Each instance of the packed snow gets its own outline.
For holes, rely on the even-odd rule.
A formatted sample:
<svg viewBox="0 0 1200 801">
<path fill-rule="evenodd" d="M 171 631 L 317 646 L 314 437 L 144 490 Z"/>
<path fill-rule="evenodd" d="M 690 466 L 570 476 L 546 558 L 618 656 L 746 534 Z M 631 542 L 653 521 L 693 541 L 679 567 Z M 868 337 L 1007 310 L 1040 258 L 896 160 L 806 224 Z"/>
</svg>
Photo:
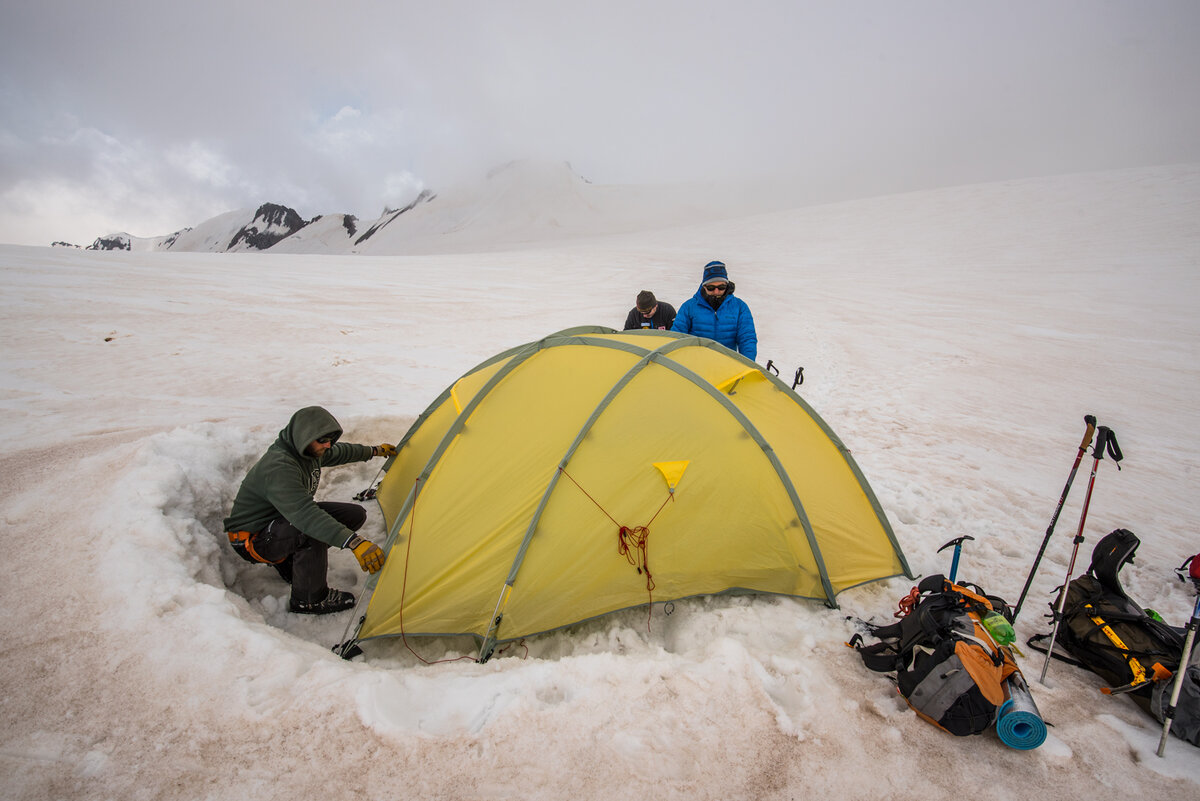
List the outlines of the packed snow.
<svg viewBox="0 0 1200 801">
<path fill-rule="evenodd" d="M 888 682 L 845 646 L 858 618 L 886 622 L 914 582 L 901 578 L 843 592 L 839 608 L 776 596 L 696 599 L 629 611 L 512 645 L 484 665 L 471 661 L 471 642 L 427 639 L 365 643 L 365 655 L 348 662 L 332 653 L 352 614 L 312 619 L 287 612 L 288 587 L 268 568 L 240 561 L 220 530 L 241 477 L 297 408 L 318 403 L 337 415 L 352 443 L 395 442 L 444 387 L 494 353 L 579 324 L 621 325 L 640 288 L 678 305 L 696 289 L 704 262 L 721 258 L 758 321 L 761 364 L 772 359 L 785 377 L 804 366 L 803 395 L 855 454 L 917 574 L 949 571 L 948 540 L 968 534 L 959 575 L 1015 602 L 1071 468 L 1089 413 L 1116 432 L 1126 459 L 1100 462 L 1076 572 L 1086 569 L 1092 545 L 1113 528 L 1130 528 L 1143 540 L 1136 562 L 1121 574 L 1130 596 L 1182 627 L 1195 598 L 1173 569 L 1200 548 L 1195 516 L 1200 465 L 1200 164 L 958 187 L 635 232 L 591 214 L 576 229 L 524 245 L 511 228 L 501 246 L 422 255 L 303 255 L 115 252 L 0 246 L 0 397 L 7 454 L 1 486 L 4 550 L 0 794 L 9 799 L 278 798 L 487 799 L 1122 798 L 1195 799 L 1200 793 L 1200 750 L 1172 737 L 1164 758 L 1155 756 L 1160 726 L 1127 699 L 1102 695 L 1099 677 L 1057 662 L 1040 684 L 1041 656 L 1027 649 L 1021 662 L 1051 734 L 1038 750 L 1014 751 L 991 732 L 957 739 L 916 718 Z M 1066 573 L 1092 459 L 1082 466 L 1017 626 L 1021 641 L 1048 628 L 1043 612 Z M 346 501 L 377 478 L 379 461 L 327 470 L 318 497 Z M 331 586 L 361 591 L 366 579 L 349 553 L 331 552 Z M 366 534 L 383 541 L 381 513 L 370 503 Z M 538 198 L 522 197 L 513 230 L 531 218 Z"/>
</svg>

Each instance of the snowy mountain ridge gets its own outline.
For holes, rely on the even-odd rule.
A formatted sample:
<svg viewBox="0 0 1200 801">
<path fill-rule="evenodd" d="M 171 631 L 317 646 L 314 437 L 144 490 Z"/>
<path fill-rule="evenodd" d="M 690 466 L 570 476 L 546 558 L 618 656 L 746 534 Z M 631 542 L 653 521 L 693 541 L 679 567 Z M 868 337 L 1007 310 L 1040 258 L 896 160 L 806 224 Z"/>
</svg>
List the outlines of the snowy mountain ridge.
<svg viewBox="0 0 1200 801">
<path fill-rule="evenodd" d="M 224 213 L 169 235 L 141 238 L 122 231 L 95 238 L 88 250 L 196 252 L 261 252 L 316 255 L 433 253 L 473 248 L 509 248 L 537 241 L 644 231 L 778 210 L 795 205 L 784 193 L 752 185 L 733 187 L 710 184 L 658 187 L 597 185 L 577 173 L 569 163 L 519 160 L 491 170 L 482 180 L 436 192 L 426 187 L 401 208 L 386 208 L 378 218 L 366 221 L 347 213 L 321 214 L 306 221 L 293 208 L 273 202 Z"/>
</svg>

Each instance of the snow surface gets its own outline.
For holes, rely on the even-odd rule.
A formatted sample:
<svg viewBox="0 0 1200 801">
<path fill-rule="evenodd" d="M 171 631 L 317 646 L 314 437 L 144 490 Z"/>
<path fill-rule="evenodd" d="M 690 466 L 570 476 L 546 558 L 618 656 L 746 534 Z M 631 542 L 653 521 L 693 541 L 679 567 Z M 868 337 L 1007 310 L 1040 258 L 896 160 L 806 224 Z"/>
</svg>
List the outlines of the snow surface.
<svg viewBox="0 0 1200 801">
<path fill-rule="evenodd" d="M 695 290 L 703 263 L 721 257 L 758 320 L 760 353 L 787 374 L 805 366 L 804 396 L 852 449 L 917 573 L 946 572 L 945 541 L 968 534 L 960 574 L 1015 602 L 1067 476 L 1089 412 L 1118 433 L 1124 469 L 1100 463 L 1077 572 L 1102 534 L 1127 526 L 1143 539 L 1137 562 L 1122 574 L 1130 595 L 1182 626 L 1193 600 L 1172 569 L 1200 548 L 1196 524 L 1200 390 L 1200 164 L 951 188 L 645 232 L 614 234 L 591 216 L 590 229 L 538 243 L 427 256 L 151 253 L 0 246 L 0 395 L 6 456 L 0 486 L 4 551 L 0 795 L 8 799 L 279 798 L 560 799 L 1035 798 L 1198 798 L 1200 750 L 1173 738 L 1163 759 L 1155 757 L 1159 726 L 1127 699 L 1103 696 L 1096 676 L 1056 663 L 1041 686 L 1039 656 L 1022 660 L 1051 735 L 1037 751 L 1012 751 L 993 734 L 957 739 L 923 722 L 843 644 L 854 631 L 850 616 L 887 620 L 912 583 L 898 579 L 843 592 L 840 609 L 779 597 L 695 600 L 621 614 L 514 645 L 484 665 L 464 660 L 425 665 L 399 643 L 367 643 L 367 656 L 348 663 L 331 653 L 351 615 L 312 619 L 286 613 L 287 588 L 269 569 L 240 562 L 223 541 L 220 525 L 244 472 L 298 407 L 321 403 L 343 421 L 349 442 L 395 441 L 444 386 L 495 352 L 577 324 L 620 325 L 640 288 L 678 305 Z M 1064 579 L 1091 458 L 1077 480 L 1017 627 L 1023 639 L 1040 630 L 1050 591 Z M 319 497 L 345 501 L 375 478 L 379 461 L 327 470 Z M 409 644 L 427 661 L 470 655 L 467 642 L 421 639 Z M 331 584 L 361 589 L 365 579 L 349 554 L 331 554 Z M 371 504 L 366 532 L 382 539 L 380 511 Z"/>
</svg>

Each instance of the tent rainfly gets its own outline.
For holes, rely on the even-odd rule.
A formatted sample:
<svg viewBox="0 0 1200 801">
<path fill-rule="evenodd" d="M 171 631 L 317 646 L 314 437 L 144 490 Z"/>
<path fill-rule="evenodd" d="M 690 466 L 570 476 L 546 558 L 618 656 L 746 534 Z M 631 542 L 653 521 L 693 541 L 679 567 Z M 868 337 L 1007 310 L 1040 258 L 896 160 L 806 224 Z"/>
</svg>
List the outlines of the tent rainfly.
<svg viewBox="0 0 1200 801">
<path fill-rule="evenodd" d="M 498 644 L 643 604 L 719 593 L 769 593 L 820 599 L 835 607 L 835 595 L 858 584 L 911 573 L 885 514 L 847 448 L 801 397 L 759 365 L 709 340 L 666 331 L 624 332 L 590 326 L 566 330 L 490 358 L 457 380 L 422 413 L 403 438 L 376 493 L 388 530 L 386 567 L 373 578 L 373 594 L 354 641 L 393 636 L 472 635 L 485 661 Z"/>
</svg>

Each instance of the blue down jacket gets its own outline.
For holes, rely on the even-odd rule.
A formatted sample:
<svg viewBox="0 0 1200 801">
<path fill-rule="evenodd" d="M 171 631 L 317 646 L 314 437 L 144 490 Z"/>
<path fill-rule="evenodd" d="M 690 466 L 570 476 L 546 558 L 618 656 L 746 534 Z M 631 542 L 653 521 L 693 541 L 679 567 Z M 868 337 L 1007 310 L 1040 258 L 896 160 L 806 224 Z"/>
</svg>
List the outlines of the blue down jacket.
<svg viewBox="0 0 1200 801">
<path fill-rule="evenodd" d="M 671 330 L 712 339 L 752 360 L 757 357 L 757 336 L 751 311 L 746 303 L 730 292 L 715 311 L 705 297 L 702 288 L 698 288 L 695 294 L 683 303 L 677 314 Z"/>
</svg>

